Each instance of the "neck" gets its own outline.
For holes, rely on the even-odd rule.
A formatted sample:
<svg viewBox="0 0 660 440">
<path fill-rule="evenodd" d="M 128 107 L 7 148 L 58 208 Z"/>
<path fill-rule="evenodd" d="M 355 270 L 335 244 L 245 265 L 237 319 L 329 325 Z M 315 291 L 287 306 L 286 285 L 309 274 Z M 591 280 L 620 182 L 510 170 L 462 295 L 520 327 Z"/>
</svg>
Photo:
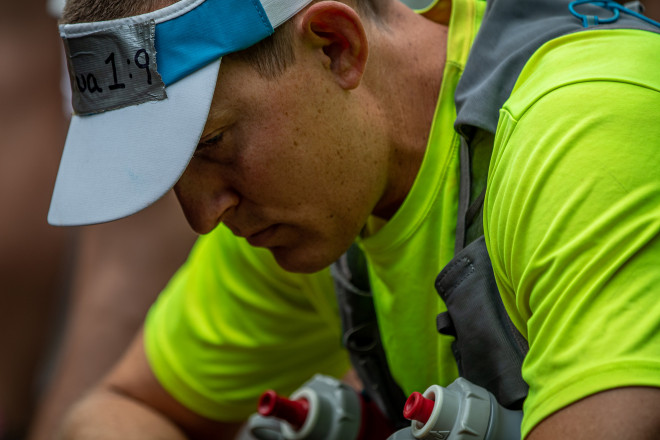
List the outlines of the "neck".
<svg viewBox="0 0 660 440">
<path fill-rule="evenodd" d="M 415 13 L 399 2 L 393 2 L 384 27 L 377 26 L 371 30 L 379 33 L 379 38 L 371 39 L 376 42 L 370 48 L 369 66 L 364 80 L 371 93 L 381 115 L 381 129 L 387 134 L 389 154 L 388 182 L 383 196 L 373 211 L 374 215 L 386 219 L 391 218 L 403 202 L 412 186 L 419 170 L 426 150 L 429 133 L 435 111 L 445 64 L 447 27 L 433 22 Z"/>
</svg>

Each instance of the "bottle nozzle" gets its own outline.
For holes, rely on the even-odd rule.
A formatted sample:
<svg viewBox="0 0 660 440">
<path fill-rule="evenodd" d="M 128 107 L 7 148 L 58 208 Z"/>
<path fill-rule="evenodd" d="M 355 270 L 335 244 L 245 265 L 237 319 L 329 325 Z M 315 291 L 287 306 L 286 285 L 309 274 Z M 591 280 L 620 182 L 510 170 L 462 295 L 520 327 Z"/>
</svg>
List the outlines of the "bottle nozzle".
<svg viewBox="0 0 660 440">
<path fill-rule="evenodd" d="M 435 403 L 433 400 L 425 398 L 420 392 L 413 392 L 409 397 L 406 402 L 403 413 L 404 417 L 409 420 L 414 420 L 425 424 L 429 419 L 432 413 Z"/>
<path fill-rule="evenodd" d="M 309 402 L 305 399 L 292 400 L 279 396 L 274 390 L 270 390 L 263 393 L 258 402 L 258 413 L 263 416 L 272 416 L 283 420 L 289 423 L 295 430 L 299 430 L 303 425 L 307 417 L 309 409 Z"/>
</svg>

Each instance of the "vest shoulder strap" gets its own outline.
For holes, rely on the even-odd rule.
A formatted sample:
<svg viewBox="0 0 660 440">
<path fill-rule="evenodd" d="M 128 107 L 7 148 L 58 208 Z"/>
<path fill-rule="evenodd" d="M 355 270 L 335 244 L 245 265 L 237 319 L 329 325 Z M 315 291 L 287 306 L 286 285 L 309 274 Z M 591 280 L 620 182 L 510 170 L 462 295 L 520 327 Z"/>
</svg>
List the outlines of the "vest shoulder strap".
<svg viewBox="0 0 660 440">
<path fill-rule="evenodd" d="M 351 362 L 364 386 L 363 394 L 370 400 L 374 402 L 397 430 L 407 426 L 410 422 L 403 417 L 402 411 L 406 401 L 406 396 L 394 379 L 391 374 L 382 344 L 373 299 L 371 294 L 365 256 L 355 243 L 331 268 L 343 331 L 343 344 L 349 353 Z"/>
<path fill-rule="evenodd" d="M 438 315 L 437 326 L 440 333 L 453 336 L 452 350 L 457 362 L 459 375 L 491 392 L 501 405 L 509 409 L 520 409 L 529 388 L 522 378 L 521 370 L 523 361 L 528 349 L 528 343 L 512 323 L 501 300 L 483 236 L 464 248 L 443 270 L 436 279 L 436 289 L 447 306 L 447 311 Z"/>
</svg>

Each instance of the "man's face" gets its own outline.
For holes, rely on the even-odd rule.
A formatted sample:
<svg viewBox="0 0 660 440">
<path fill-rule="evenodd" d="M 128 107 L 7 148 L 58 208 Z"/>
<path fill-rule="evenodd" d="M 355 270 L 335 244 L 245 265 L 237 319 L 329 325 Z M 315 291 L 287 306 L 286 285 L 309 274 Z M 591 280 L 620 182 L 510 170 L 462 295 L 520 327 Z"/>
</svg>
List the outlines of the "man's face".
<svg viewBox="0 0 660 440">
<path fill-rule="evenodd" d="M 251 245 L 268 248 L 282 267 L 290 271 L 309 272 L 320 270 L 333 262 L 348 248 L 385 191 L 386 183 L 387 161 L 382 134 L 370 124 L 370 112 L 358 102 L 360 93 L 343 89 L 334 82 L 331 74 L 314 60 L 298 61 L 279 77 L 272 79 L 261 78 L 248 64 L 224 57 L 213 103 L 199 147 L 175 190 L 189 223 L 198 233 L 208 233 L 221 221 L 235 234 L 246 238 Z"/>
</svg>

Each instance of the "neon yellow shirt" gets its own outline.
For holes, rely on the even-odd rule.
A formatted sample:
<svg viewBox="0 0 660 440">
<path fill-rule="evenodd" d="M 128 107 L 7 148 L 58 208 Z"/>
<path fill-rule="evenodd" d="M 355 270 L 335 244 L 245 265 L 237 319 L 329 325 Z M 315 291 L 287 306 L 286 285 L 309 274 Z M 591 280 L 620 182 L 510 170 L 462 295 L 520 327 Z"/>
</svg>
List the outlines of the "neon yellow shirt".
<svg viewBox="0 0 660 440">
<path fill-rule="evenodd" d="M 610 388 L 628 385 L 660 385 L 657 294 L 660 204 L 658 172 L 659 137 L 657 83 L 646 84 L 660 66 L 647 56 L 631 72 L 623 66 L 608 64 L 606 82 L 589 75 L 569 87 L 556 87 L 560 73 L 591 74 L 588 66 L 574 62 L 581 59 L 616 59 L 612 50 L 640 51 L 655 38 L 637 31 L 591 31 L 560 38 L 546 45 L 528 63 L 513 94 L 502 111 L 490 173 L 485 212 L 486 237 L 505 305 L 519 329 L 530 341 L 531 348 L 522 371 L 531 388 L 525 408 L 524 433 L 553 412 L 582 397 Z M 257 397 L 267 387 L 288 394 L 317 372 L 340 376 L 350 367 L 340 343 L 340 329 L 329 270 L 310 275 L 289 274 L 280 269 L 266 250 L 252 248 L 221 227 L 199 240 L 187 264 L 178 273 L 149 314 L 145 336 L 146 351 L 157 378 L 175 398 L 198 413 L 217 420 L 243 420 L 254 411 Z M 412 190 L 395 216 L 384 225 L 370 221 L 367 235 L 358 240 L 367 255 L 381 332 L 393 375 L 406 392 L 425 390 L 429 384 L 447 385 L 457 374 L 448 338 L 438 335 L 433 327 L 434 317 L 445 308 L 432 287 L 434 278 L 453 253 L 458 177 L 458 139 L 452 128 L 454 119 L 453 93 L 483 13 L 484 2 L 453 1 L 446 69 L 426 156 Z M 613 117 L 604 110 L 622 110 Z M 646 51 L 659 54 L 657 44 Z M 585 197 L 595 191 L 603 197 Z"/>
<path fill-rule="evenodd" d="M 259 395 L 269 387 L 288 395 L 317 372 L 341 377 L 349 368 L 348 356 L 341 346 L 340 323 L 329 269 L 310 275 L 290 274 L 279 268 L 268 251 L 250 247 L 245 240 L 233 236 L 221 225 L 213 233 L 200 238 L 186 264 L 170 283 L 148 315 L 145 333 L 145 347 L 151 366 L 162 385 L 183 404 L 200 414 L 217 420 L 242 420 L 254 412 Z M 406 392 L 425 390 L 431 384 L 447 385 L 457 377 L 456 365 L 450 348 L 451 338 L 438 335 L 433 324 L 438 313 L 446 309 L 434 289 L 434 279 L 453 254 L 458 184 L 458 137 L 453 130 L 455 115 L 453 95 L 486 4 L 465 0 L 454 2 L 446 67 L 426 155 L 414 185 L 400 209 L 384 226 L 376 229 L 377 220 L 369 223 L 369 233 L 357 241 L 366 252 L 370 265 L 370 275 L 383 341 L 393 375 Z M 424 264 L 410 265 L 408 261 L 418 261 Z"/>
<path fill-rule="evenodd" d="M 592 31 L 564 36 L 545 44 L 528 62 L 501 113 L 490 169 L 484 216 L 485 235 L 501 295 L 513 322 L 530 343 L 530 350 L 523 366 L 523 377 L 531 388 L 524 407 L 524 436 L 545 417 L 579 399 L 606 389 L 636 385 L 660 386 L 660 269 L 660 76 L 660 35 L 636 30 Z"/>
</svg>

